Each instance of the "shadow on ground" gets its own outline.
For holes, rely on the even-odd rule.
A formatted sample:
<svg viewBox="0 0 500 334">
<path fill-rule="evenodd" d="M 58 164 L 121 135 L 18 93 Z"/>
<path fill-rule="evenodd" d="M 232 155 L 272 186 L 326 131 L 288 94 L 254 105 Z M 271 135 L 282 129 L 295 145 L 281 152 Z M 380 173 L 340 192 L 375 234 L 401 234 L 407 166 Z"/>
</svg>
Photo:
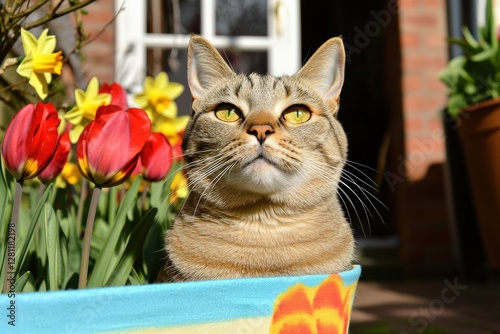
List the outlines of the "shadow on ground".
<svg viewBox="0 0 500 334">
<path fill-rule="evenodd" d="M 492 279 L 485 283 L 468 283 L 455 276 L 441 280 L 384 282 L 361 281 L 358 286 L 351 319 L 350 333 L 355 334 L 395 333 L 399 334 L 418 333 L 445 334 L 488 334 L 500 333 L 500 279 Z"/>
</svg>

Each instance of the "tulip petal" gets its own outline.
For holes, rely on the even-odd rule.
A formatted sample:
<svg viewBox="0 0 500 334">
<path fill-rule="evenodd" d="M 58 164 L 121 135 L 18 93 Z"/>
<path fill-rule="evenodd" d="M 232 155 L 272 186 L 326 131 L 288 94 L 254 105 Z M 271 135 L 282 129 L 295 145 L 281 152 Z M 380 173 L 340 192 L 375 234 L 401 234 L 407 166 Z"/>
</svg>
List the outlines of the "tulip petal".
<svg viewBox="0 0 500 334">
<path fill-rule="evenodd" d="M 66 132 L 59 136 L 57 145 L 56 150 L 52 159 L 45 169 L 38 175 L 39 179 L 45 182 L 48 182 L 56 178 L 62 171 L 68 159 L 69 154 L 71 146 L 69 134 Z"/>
<path fill-rule="evenodd" d="M 91 181 L 102 186 L 113 186 L 122 182 L 132 173 L 140 153 L 150 133 L 151 124 L 145 112 L 139 109 L 132 108 L 125 111 L 113 104 L 105 107 L 101 107 L 97 110 L 96 117 L 83 131 L 78 141 L 77 148 L 77 156 L 81 173 Z"/>
<path fill-rule="evenodd" d="M 60 122 L 55 107 L 49 104 L 38 103 L 36 106 L 32 105 L 27 105 L 18 112 L 9 125 L 2 146 L 2 153 L 6 167 L 13 176 L 19 180 L 30 179 L 36 177 L 48 164 L 52 158 L 56 147 L 57 139 L 57 128 Z"/>
<path fill-rule="evenodd" d="M 172 152 L 172 148 L 167 139 L 162 133 L 151 133 L 141 152 L 141 157 L 144 173 L 144 179 L 151 182 L 159 181 L 163 179 L 168 173 L 172 164 L 173 153 Z"/>
</svg>

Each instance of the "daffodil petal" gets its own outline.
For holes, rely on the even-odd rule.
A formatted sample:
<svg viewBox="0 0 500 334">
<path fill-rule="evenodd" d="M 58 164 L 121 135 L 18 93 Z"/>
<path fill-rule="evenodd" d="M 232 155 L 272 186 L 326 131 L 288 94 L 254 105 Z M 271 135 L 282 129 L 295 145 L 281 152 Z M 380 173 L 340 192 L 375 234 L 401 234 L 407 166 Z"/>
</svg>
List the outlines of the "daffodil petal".
<svg viewBox="0 0 500 334">
<path fill-rule="evenodd" d="M 71 128 L 71 129 L 69 133 L 71 143 L 76 143 L 84 129 L 84 126 L 80 124 L 78 124 Z"/>
<path fill-rule="evenodd" d="M 19 75 L 26 78 L 30 78 L 32 73 L 33 73 L 33 59 L 32 54 L 28 54 L 23 60 L 16 70 Z"/>
<path fill-rule="evenodd" d="M 134 100 L 137 105 L 143 109 L 147 107 L 149 103 L 149 100 L 147 94 L 143 93 L 139 93 L 134 96 Z"/>
<path fill-rule="evenodd" d="M 46 83 L 49 84 L 52 82 L 52 74 L 47 72 L 48 73 L 41 73 L 45 78 Z"/>
<path fill-rule="evenodd" d="M 172 100 L 173 100 L 182 94 L 184 90 L 184 86 L 182 84 L 176 83 L 169 83 L 164 89 L 165 94 Z"/>
<path fill-rule="evenodd" d="M 158 73 L 154 81 L 155 81 L 155 86 L 158 88 L 166 88 L 169 82 L 169 79 L 167 73 L 162 71 L 163 72 Z"/>
<path fill-rule="evenodd" d="M 172 101 L 171 101 L 167 104 L 159 104 L 157 107 L 157 111 L 163 116 L 170 118 L 175 118 L 177 115 L 178 108 L 176 103 Z"/>
<path fill-rule="evenodd" d="M 33 73 L 30 78 L 29 83 L 35 90 L 40 98 L 43 100 L 48 96 L 48 86 L 44 75 L 43 74 Z"/>
<path fill-rule="evenodd" d="M 86 90 L 86 94 L 87 98 L 93 98 L 93 97 L 98 95 L 99 85 L 99 83 L 97 77 L 93 77 L 90 81 L 88 85 Z"/>
<path fill-rule="evenodd" d="M 155 87 L 155 79 L 149 76 L 145 78 L 144 83 L 144 91 L 146 92 L 150 90 Z"/>
<path fill-rule="evenodd" d="M 75 106 L 64 115 L 64 119 L 70 123 L 74 125 L 76 125 L 80 123 L 82 119 L 82 114 L 77 106 Z"/>
<path fill-rule="evenodd" d="M 182 116 L 175 118 L 173 121 L 174 127 L 177 133 L 181 132 L 182 131 L 185 129 L 190 119 L 190 116 Z"/>
<path fill-rule="evenodd" d="M 38 45 L 38 53 L 41 54 L 48 54 L 53 53 L 56 47 L 56 37 L 54 36 L 47 36 L 44 41 L 43 44 L 39 38 Z M 47 28 L 46 31 L 48 31 Z"/>
<path fill-rule="evenodd" d="M 21 29 L 21 39 L 23 47 L 24 50 L 26 55 L 32 54 L 36 52 L 38 43 L 37 39 L 28 31 L 24 29 Z"/>
<path fill-rule="evenodd" d="M 85 92 L 82 90 L 78 88 L 76 89 L 75 90 L 75 102 L 77 106 L 81 106 L 85 100 Z"/>
</svg>

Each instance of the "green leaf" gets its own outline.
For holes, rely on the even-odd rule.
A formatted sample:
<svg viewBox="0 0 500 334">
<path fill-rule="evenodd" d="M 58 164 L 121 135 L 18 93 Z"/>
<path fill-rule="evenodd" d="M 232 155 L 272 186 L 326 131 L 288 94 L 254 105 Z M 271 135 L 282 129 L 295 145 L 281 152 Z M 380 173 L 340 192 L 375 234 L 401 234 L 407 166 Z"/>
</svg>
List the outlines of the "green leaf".
<svg viewBox="0 0 500 334">
<path fill-rule="evenodd" d="M 464 26 L 462 29 L 463 37 L 464 35 L 465 40 L 472 49 L 476 49 L 479 48 L 479 44 L 473 36 L 468 27 Z"/>
<path fill-rule="evenodd" d="M 26 260 L 29 247 L 33 241 L 33 236 L 39 220 L 43 219 L 43 215 L 42 212 L 49 196 L 53 189 L 54 184 L 50 184 L 45 190 L 36 207 L 31 218 L 30 224 L 27 233 L 22 237 L 21 237 L 17 243 L 16 256 L 17 262 L 17 268 L 23 268 Z"/>
<path fill-rule="evenodd" d="M 149 210 L 135 226 L 132 231 L 125 250 L 118 264 L 106 284 L 106 286 L 117 286 L 124 285 L 127 281 L 135 261 L 142 256 L 142 249 L 148 233 L 154 222 L 154 219 L 158 210 L 156 208 Z"/>
<path fill-rule="evenodd" d="M 142 178 L 138 177 L 130 187 L 123 199 L 119 207 L 114 224 L 107 240 L 101 252 L 97 258 L 90 277 L 87 284 L 88 287 L 102 287 L 109 278 L 116 267 L 116 265 L 120 259 L 120 255 L 116 255 L 116 250 L 127 219 L 127 213 L 134 205 L 137 198 L 138 191 Z"/>
<path fill-rule="evenodd" d="M 488 48 L 481 52 L 471 56 L 470 59 L 475 62 L 481 62 L 489 59 L 495 56 L 496 52 L 495 49 L 491 48 Z"/>
<path fill-rule="evenodd" d="M 2 245 L 3 245 L 0 249 L 0 282 L 4 282 L 4 274 L 5 276 L 4 267 L 5 254 L 7 247 L 7 232 L 8 228 L 9 218 L 12 212 L 12 199 L 9 184 L 3 163 L 3 160 L 0 155 L 0 240 Z"/>
<path fill-rule="evenodd" d="M 486 6 L 485 27 L 485 39 L 488 44 L 490 44 L 493 48 L 498 45 L 498 43 L 496 31 L 496 27 L 494 13 L 493 5 L 492 0 L 487 0 Z"/>
<path fill-rule="evenodd" d="M 60 282 L 58 279 L 60 268 L 61 263 L 58 263 L 60 259 L 58 255 L 59 241 L 59 224 L 56 218 L 55 212 L 50 204 L 45 203 L 45 214 L 44 221 L 46 237 L 47 257 L 47 269 L 48 273 L 47 278 L 48 288 L 50 291 L 54 291 L 58 289 Z"/>
<path fill-rule="evenodd" d="M 15 284 L 16 288 L 16 291 L 24 292 L 35 291 L 35 286 L 33 277 L 30 271 L 27 271 L 21 276 L 17 279 Z"/>
</svg>

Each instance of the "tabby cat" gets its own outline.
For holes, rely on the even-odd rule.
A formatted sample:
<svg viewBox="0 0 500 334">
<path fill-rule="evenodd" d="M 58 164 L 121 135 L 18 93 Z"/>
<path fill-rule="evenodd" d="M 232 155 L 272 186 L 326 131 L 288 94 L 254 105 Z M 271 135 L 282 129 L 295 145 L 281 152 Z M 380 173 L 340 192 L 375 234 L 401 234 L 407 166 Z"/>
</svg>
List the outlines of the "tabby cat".
<svg viewBox="0 0 500 334">
<path fill-rule="evenodd" d="M 339 203 L 337 193 L 342 170 L 347 158 L 347 139 L 342 127 L 336 118 L 339 107 L 339 97 L 344 77 L 345 54 L 342 39 L 333 38 L 324 43 L 296 75 L 280 77 L 236 74 L 227 64 L 215 48 L 204 37 L 193 35 L 188 48 L 188 80 L 193 99 L 193 115 L 186 129 L 183 144 L 186 163 L 185 167 L 191 190 L 185 204 L 166 237 L 168 258 L 161 279 L 171 281 L 217 279 L 245 277 L 334 273 L 350 268 L 353 258 L 354 245 L 352 232 Z"/>
</svg>

